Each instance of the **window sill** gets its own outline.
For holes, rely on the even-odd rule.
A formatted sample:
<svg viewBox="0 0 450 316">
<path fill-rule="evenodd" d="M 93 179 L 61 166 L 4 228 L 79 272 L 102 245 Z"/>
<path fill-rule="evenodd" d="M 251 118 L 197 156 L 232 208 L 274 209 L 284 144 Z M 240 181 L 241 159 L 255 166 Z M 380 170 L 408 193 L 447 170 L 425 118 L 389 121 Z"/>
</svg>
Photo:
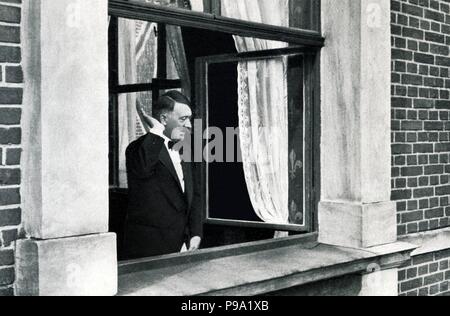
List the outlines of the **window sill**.
<svg viewBox="0 0 450 316">
<path fill-rule="evenodd" d="M 242 295 L 248 296 L 264 294 L 301 285 L 355 273 L 368 273 L 368 268 L 385 269 L 398 267 L 411 258 L 410 254 L 416 247 L 410 244 L 400 242 L 380 247 L 368 249 L 352 249 L 319 244 L 310 240 L 305 243 L 298 243 L 304 236 L 261 243 L 257 243 L 202 251 L 192 254 L 184 254 L 124 263 L 119 266 L 119 296 L 151 296 Z"/>
</svg>

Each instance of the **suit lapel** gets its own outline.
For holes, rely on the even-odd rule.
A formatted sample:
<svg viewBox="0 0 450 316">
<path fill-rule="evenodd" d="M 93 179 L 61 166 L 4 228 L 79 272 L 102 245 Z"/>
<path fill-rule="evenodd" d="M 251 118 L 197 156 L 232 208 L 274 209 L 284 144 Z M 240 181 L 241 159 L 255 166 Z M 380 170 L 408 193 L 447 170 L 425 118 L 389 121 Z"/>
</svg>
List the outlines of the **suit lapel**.
<svg viewBox="0 0 450 316">
<path fill-rule="evenodd" d="M 189 164 L 183 161 L 181 162 L 184 176 L 185 188 L 185 193 L 189 208 L 191 207 L 193 198 L 193 186 L 192 171 Z"/>
<path fill-rule="evenodd" d="M 165 145 L 164 144 L 159 157 L 159 158 L 162 163 L 168 170 L 173 177 L 177 184 L 180 191 L 183 192 L 181 184 L 174 166 L 167 149 Z"/>
</svg>

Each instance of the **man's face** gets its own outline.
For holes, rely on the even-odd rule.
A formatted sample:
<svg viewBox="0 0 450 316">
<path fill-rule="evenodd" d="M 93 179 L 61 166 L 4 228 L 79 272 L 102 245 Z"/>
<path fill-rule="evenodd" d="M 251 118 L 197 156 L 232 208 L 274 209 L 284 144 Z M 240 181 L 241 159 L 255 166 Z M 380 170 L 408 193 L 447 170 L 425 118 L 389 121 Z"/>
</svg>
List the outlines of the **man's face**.
<svg viewBox="0 0 450 316">
<path fill-rule="evenodd" d="M 169 113 L 165 114 L 163 119 L 165 122 L 165 129 L 164 134 L 168 137 L 175 141 L 182 141 L 184 137 L 184 133 L 191 132 L 192 128 L 192 122 L 191 124 L 192 115 L 192 111 L 188 105 L 180 103 L 176 103 L 174 107 L 174 111 Z M 180 134 L 183 134 L 182 137 L 180 137 Z"/>
</svg>

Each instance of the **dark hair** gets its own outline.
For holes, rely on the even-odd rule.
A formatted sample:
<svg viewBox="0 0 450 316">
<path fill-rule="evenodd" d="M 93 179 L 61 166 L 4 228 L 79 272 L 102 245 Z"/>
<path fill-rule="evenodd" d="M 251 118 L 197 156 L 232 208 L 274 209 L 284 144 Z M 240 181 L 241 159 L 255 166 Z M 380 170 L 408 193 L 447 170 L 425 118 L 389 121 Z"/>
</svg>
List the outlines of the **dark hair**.
<svg viewBox="0 0 450 316">
<path fill-rule="evenodd" d="M 159 98 L 153 105 L 153 109 L 152 112 L 155 119 L 160 120 L 160 116 L 165 112 L 170 112 L 174 111 L 175 103 L 181 103 L 190 106 L 190 102 L 188 98 L 178 91 L 173 90 L 166 93 Z"/>
</svg>

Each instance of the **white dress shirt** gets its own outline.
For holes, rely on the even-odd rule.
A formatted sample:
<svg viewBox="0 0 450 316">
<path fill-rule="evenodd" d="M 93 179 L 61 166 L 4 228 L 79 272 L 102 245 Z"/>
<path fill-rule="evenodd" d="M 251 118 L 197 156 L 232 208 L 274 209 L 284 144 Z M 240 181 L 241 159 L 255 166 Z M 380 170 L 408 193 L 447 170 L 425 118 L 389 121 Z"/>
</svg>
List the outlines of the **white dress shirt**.
<svg viewBox="0 0 450 316">
<path fill-rule="evenodd" d="M 164 134 L 165 126 L 160 123 L 159 121 L 153 120 L 152 121 L 154 127 L 150 130 L 151 133 L 160 137 L 164 139 L 166 147 L 171 159 L 174 166 L 180 183 L 184 194 L 185 188 L 184 175 L 181 163 L 181 157 L 179 152 L 171 149 L 169 147 L 169 143 L 171 140 L 165 135 Z"/>
</svg>

